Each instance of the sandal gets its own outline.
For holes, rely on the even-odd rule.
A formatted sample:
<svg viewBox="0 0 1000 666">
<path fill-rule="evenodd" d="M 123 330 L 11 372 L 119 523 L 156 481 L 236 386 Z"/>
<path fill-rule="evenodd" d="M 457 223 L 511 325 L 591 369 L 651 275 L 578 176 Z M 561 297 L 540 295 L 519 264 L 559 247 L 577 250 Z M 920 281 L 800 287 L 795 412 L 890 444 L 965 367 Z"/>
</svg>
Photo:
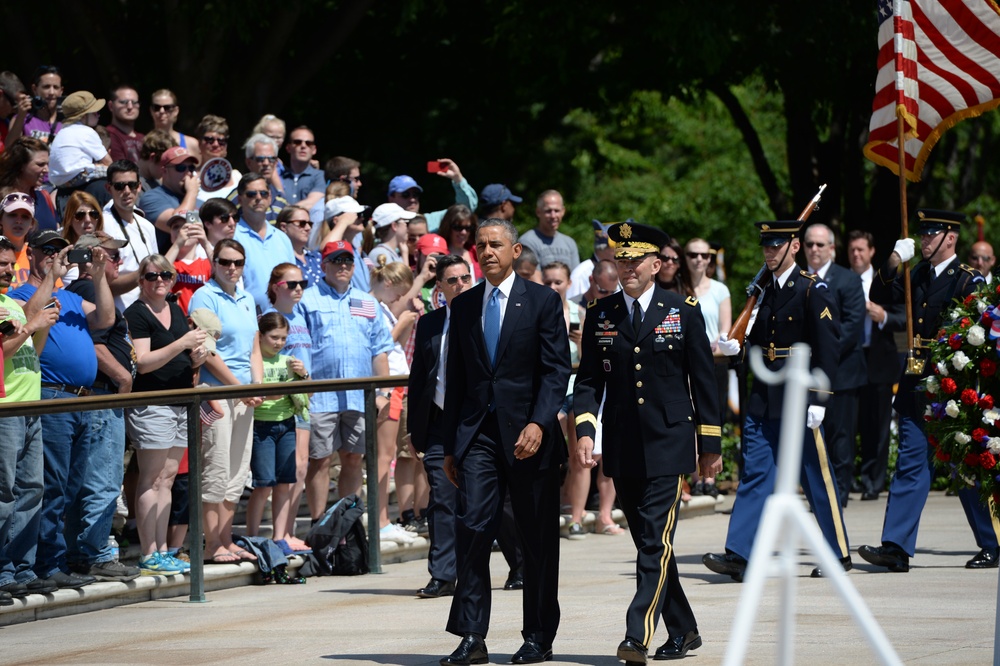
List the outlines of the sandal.
<svg viewBox="0 0 1000 666">
<path fill-rule="evenodd" d="M 223 553 L 216 554 L 209 559 L 204 559 L 204 564 L 232 564 L 241 562 L 239 556 L 234 553 L 225 550 Z"/>
<path fill-rule="evenodd" d="M 599 534 L 612 536 L 616 536 L 624 533 L 625 529 L 615 523 L 611 523 L 609 524 L 604 524 L 598 531 Z"/>
<path fill-rule="evenodd" d="M 248 551 L 240 548 L 240 549 L 230 551 L 231 554 L 235 556 L 241 561 L 256 561 L 257 557 Z"/>
</svg>

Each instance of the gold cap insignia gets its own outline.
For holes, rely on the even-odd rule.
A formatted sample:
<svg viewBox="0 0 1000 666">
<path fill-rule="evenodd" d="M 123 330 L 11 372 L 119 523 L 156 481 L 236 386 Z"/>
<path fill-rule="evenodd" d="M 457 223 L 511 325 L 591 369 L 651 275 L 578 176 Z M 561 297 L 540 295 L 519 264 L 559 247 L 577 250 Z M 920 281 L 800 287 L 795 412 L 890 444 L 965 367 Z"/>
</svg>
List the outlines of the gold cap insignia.
<svg viewBox="0 0 1000 666">
<path fill-rule="evenodd" d="M 632 229 L 630 225 L 626 223 L 622 223 L 620 227 L 620 235 L 623 239 L 627 239 L 631 237 L 632 233 Z"/>
</svg>

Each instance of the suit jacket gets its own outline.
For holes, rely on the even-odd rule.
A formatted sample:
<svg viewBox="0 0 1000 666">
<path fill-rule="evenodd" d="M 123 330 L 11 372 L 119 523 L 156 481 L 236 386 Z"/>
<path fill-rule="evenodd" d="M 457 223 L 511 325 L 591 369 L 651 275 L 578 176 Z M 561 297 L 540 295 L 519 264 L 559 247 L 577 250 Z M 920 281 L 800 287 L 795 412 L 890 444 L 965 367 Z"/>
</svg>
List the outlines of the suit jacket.
<svg viewBox="0 0 1000 666">
<path fill-rule="evenodd" d="M 867 317 L 866 302 L 861 277 L 854 271 L 836 264 L 831 264 L 824 278 L 836 301 L 840 314 L 840 351 L 839 360 L 831 380 L 831 387 L 834 392 L 857 388 L 867 383 L 868 376 L 863 346 L 864 338 L 864 321 Z"/>
<path fill-rule="evenodd" d="M 902 302 L 898 304 L 882 304 L 888 316 L 885 324 L 880 330 L 877 323 L 873 322 L 872 326 L 870 343 L 867 353 L 868 379 L 869 383 L 888 384 L 896 383 L 900 377 L 901 367 L 900 355 L 895 340 L 895 332 L 905 331 L 905 306 Z"/>
<path fill-rule="evenodd" d="M 779 371 L 784 365 L 788 357 L 776 356 L 773 360 L 768 357 L 768 349 L 786 349 L 799 342 L 809 343 L 811 350 L 811 368 L 819 367 L 832 379 L 836 374 L 836 367 L 840 354 L 840 318 L 835 298 L 827 284 L 816 275 L 800 270 L 791 274 L 782 288 L 775 291 L 772 281 L 765 287 L 756 319 L 744 347 L 760 346 L 765 353 L 764 362 L 771 371 Z M 784 384 L 772 385 L 754 380 L 749 396 L 747 414 L 759 418 L 780 419 L 784 400 Z M 810 392 L 809 404 L 821 404 L 816 393 Z"/>
<path fill-rule="evenodd" d="M 415 343 L 408 384 L 407 430 L 416 451 L 426 452 L 429 422 L 437 380 L 437 370 L 440 360 L 441 340 L 447 317 L 447 309 L 442 307 L 420 317 L 417 324 Z"/>
<path fill-rule="evenodd" d="M 566 459 L 565 445 L 557 419 L 566 394 L 571 368 L 568 338 L 561 300 L 554 290 L 515 277 L 502 322 L 495 367 L 491 364 L 482 328 L 483 302 L 487 282 L 483 282 L 453 299 L 449 335 L 444 423 L 445 432 L 454 433 L 454 438 L 445 442 L 445 453 L 460 463 L 493 403 L 507 462 L 516 469 L 532 467 L 539 470 Z M 536 455 L 521 461 L 514 460 L 514 444 L 528 423 L 536 423 L 543 431 L 543 441 Z"/>
<path fill-rule="evenodd" d="M 690 473 L 696 468 L 695 453 L 721 453 L 721 420 L 713 357 L 700 307 L 696 298 L 687 298 L 656 286 L 639 332 L 633 331 L 623 292 L 589 303 L 584 327 L 581 360 L 573 394 L 578 436 L 593 436 L 596 429 L 596 416 L 602 396 L 606 398 L 603 416 L 603 464 L 606 476 L 649 478 Z"/>
</svg>

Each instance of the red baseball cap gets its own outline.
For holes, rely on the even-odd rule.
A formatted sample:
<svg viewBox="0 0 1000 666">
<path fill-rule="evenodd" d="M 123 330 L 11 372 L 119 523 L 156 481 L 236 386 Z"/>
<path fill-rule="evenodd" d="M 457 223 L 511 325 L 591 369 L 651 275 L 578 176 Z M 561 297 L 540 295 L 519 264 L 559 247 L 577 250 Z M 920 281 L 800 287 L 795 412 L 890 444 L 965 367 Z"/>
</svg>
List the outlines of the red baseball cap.
<svg viewBox="0 0 1000 666">
<path fill-rule="evenodd" d="M 196 166 L 199 160 L 185 148 L 174 146 L 163 152 L 160 162 L 162 166 L 168 166 L 180 164 L 187 161 L 192 161 Z"/>
<path fill-rule="evenodd" d="M 433 233 L 429 233 L 422 236 L 415 244 L 415 249 L 426 256 L 434 254 L 442 254 L 446 255 L 450 252 L 446 241 L 442 236 Z"/>
<path fill-rule="evenodd" d="M 350 243 L 342 240 L 327 242 L 322 251 L 322 258 L 324 261 L 328 259 L 334 259 L 345 254 L 353 256 L 353 248 Z"/>
</svg>

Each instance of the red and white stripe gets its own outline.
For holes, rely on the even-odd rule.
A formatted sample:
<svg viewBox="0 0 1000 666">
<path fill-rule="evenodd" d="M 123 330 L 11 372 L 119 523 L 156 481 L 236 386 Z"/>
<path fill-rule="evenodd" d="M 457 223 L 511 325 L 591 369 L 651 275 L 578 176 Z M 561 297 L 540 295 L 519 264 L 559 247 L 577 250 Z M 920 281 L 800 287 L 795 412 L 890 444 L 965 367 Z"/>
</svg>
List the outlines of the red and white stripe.
<svg viewBox="0 0 1000 666">
<path fill-rule="evenodd" d="M 863 151 L 868 158 L 898 174 L 897 118 L 900 114 L 904 121 L 906 178 L 918 181 L 929 153 L 944 131 L 965 118 L 975 116 L 1000 105 L 1000 8 L 994 0 L 891 0 L 879 0 L 878 67 L 869 140 Z"/>
</svg>

